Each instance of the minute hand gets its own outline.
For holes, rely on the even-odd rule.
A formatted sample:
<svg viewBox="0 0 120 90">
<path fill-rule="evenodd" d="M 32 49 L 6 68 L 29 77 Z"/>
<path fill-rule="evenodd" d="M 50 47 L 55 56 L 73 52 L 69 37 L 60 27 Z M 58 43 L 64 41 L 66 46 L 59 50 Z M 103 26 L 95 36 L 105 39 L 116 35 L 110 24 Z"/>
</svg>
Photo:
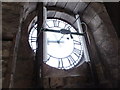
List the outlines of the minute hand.
<svg viewBox="0 0 120 90">
<path fill-rule="evenodd" d="M 67 34 L 68 34 L 81 35 L 82 35 L 83 37 L 84 33 L 72 32 L 69 30 L 63 29 L 59 30 L 47 29 L 43 29 L 43 31 L 56 32 L 56 33 Z"/>
<path fill-rule="evenodd" d="M 48 43 L 64 43 L 64 41 L 48 41 Z"/>
</svg>

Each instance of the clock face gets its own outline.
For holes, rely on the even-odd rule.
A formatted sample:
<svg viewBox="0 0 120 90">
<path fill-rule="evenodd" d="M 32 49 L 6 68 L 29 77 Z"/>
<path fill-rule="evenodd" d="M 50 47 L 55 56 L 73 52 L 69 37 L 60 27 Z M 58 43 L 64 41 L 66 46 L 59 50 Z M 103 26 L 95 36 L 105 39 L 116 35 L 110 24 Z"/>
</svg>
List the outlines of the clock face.
<svg viewBox="0 0 120 90">
<path fill-rule="evenodd" d="M 46 40 L 46 48 L 47 56 L 46 60 L 44 60 L 45 63 L 52 67 L 54 67 L 58 69 L 69 69 L 74 67 L 78 65 L 81 60 L 83 56 L 83 47 L 81 43 L 81 36 L 68 34 L 65 34 L 53 32 L 45 32 Z M 57 19 L 47 19 L 46 26 L 47 29 L 58 30 L 58 31 L 62 29 L 70 30 L 72 32 L 77 32 L 71 25 L 61 20 Z M 31 29 L 29 38 L 29 42 L 31 46 L 34 51 L 36 50 L 36 40 L 37 32 L 36 27 L 37 29 L 37 24 Z"/>
</svg>

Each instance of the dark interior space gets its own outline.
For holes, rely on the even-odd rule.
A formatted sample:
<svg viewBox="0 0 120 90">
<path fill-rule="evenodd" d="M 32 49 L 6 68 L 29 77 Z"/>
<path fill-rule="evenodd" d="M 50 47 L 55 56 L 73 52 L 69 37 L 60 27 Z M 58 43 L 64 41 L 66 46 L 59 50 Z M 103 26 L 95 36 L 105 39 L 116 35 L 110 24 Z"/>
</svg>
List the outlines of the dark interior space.
<svg viewBox="0 0 120 90">
<path fill-rule="evenodd" d="M 120 2 L 73 2 L 65 1 L 67 2 L 62 2 L 58 1 L 52 2 L 1 2 L 2 14 L 2 25 L 2 38 L 1 40 L 2 48 L 0 52 L 2 57 L 1 61 L 2 63 L 2 77 L 0 77 L 2 81 L 2 87 L 11 89 L 12 88 L 45 88 L 43 89 L 52 88 L 62 89 L 67 88 L 119 88 L 120 80 L 120 44 L 120 33 L 119 16 L 120 16 L 119 12 Z"/>
<path fill-rule="evenodd" d="M 120 2 L 104 2 L 106 8 L 109 15 L 116 30 L 118 36 L 120 39 L 120 24 L 119 26 L 120 20 L 119 22 L 120 16 L 119 18 L 120 14 L 120 10 L 119 12 L 120 8 Z"/>
</svg>

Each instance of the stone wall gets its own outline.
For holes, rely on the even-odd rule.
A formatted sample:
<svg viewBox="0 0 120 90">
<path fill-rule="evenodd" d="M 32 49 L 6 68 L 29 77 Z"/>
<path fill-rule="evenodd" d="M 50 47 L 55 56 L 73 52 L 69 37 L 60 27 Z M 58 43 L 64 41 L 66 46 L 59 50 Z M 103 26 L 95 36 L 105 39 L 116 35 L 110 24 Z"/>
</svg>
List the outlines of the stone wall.
<svg viewBox="0 0 120 90">
<path fill-rule="evenodd" d="M 118 87 L 120 87 L 119 84 L 120 86 L 120 77 L 119 79 L 120 75 L 120 38 L 118 44 L 119 45 L 118 52 Z"/>
<path fill-rule="evenodd" d="M 18 51 L 16 52 L 17 54 L 16 61 L 15 65 L 16 63 L 14 78 L 13 85 L 14 83 L 13 87 L 16 88 L 32 88 L 33 86 L 33 74 L 34 56 L 33 51 L 32 51 L 28 42 L 28 35 L 29 37 L 28 27 L 33 16 L 32 17 L 31 12 L 35 10 L 36 8 L 36 3 L 29 3 L 25 2 L 27 3 L 21 3 L 21 4 L 23 7 L 21 11 L 21 15 L 20 20 L 21 20 L 20 27 L 20 37 L 18 47 Z M 35 13 L 37 12 L 32 12 Z"/>
<path fill-rule="evenodd" d="M 2 88 L 2 45 L 0 44 L 0 88 Z M 3 43 L 2 42 L 2 3 L 0 1 L 0 43 Z"/>
<path fill-rule="evenodd" d="M 14 87 L 17 88 L 29 88 L 33 86 L 33 72 L 34 58 L 34 54 L 28 42 L 28 37 L 29 35 L 28 30 L 28 26 L 30 22 L 35 15 L 36 13 L 35 9 L 36 7 L 36 3 L 3 3 L 2 6 L 2 17 L 3 15 L 2 22 L 2 27 L 3 25 L 2 32 L 2 40 L 3 38 L 2 47 L 2 64 L 3 70 L 2 68 L 3 76 L 2 74 L 3 80 L 3 87 L 9 87 L 10 82 L 10 78 L 12 66 L 13 54 L 14 47 L 16 35 L 17 35 L 17 31 L 21 28 L 21 36 L 18 48 L 16 63 L 15 73 L 14 78 Z M 96 68 L 100 83 L 101 83 L 101 87 L 117 87 L 118 73 L 118 64 L 117 66 L 118 58 L 118 45 L 117 41 L 118 39 L 115 32 L 114 27 L 113 27 L 109 17 L 103 4 L 101 3 L 91 3 L 86 9 L 83 14 L 82 19 L 82 20 L 86 22 L 88 26 L 88 30 L 90 35 L 90 39 L 92 43 L 91 48 L 92 48 L 92 52 L 94 56 L 93 59 L 94 59 Z M 91 73 L 88 66 L 87 67 L 87 63 L 84 63 L 77 71 L 81 75 L 77 76 L 72 76 L 60 77 L 59 72 L 57 73 L 57 77 L 47 75 L 45 75 L 49 77 L 44 77 L 43 82 L 44 80 L 44 87 L 47 88 L 83 88 L 95 87 L 93 81 L 91 77 Z M 45 70 L 50 69 L 54 71 L 55 69 L 50 68 L 49 66 L 45 66 Z M 62 75 L 71 72 L 66 72 L 66 73 L 62 72 Z M 20 17 L 20 12 L 22 15 L 22 17 Z M 20 11 L 22 8 L 22 12 Z M 20 21 L 21 19 L 21 23 L 20 25 Z"/>
<path fill-rule="evenodd" d="M 21 5 L 20 7 L 19 3 L 2 3 L 2 82 L 3 80 L 2 84 L 4 84 L 1 86 L 5 87 L 9 87 L 10 80 L 11 70 L 13 68 L 11 68 L 13 56 L 14 43 L 16 35 L 17 32 L 19 27 L 20 13 L 20 9 Z"/>
<path fill-rule="evenodd" d="M 99 78 L 100 78 L 100 77 L 103 72 L 104 78 L 101 82 L 105 82 L 103 81 L 106 80 L 111 83 L 110 87 L 117 87 L 116 84 L 117 86 L 118 76 L 118 39 L 114 28 L 107 12 L 103 4 L 101 3 L 91 3 L 88 7 L 84 12 L 82 18 L 84 22 L 85 20 L 86 24 L 87 22 L 89 33 L 90 31 L 93 37 L 92 41 L 96 42 L 95 43 L 95 45 L 98 55 L 99 53 L 98 57 L 99 59 L 94 60 L 96 64 L 97 69 Z M 101 69 L 103 71 L 100 71 L 100 67 Z M 93 47 L 92 43 L 91 46 L 92 47 Z"/>
<path fill-rule="evenodd" d="M 27 27 L 21 28 L 23 27 L 22 24 L 24 25 L 24 21 L 29 13 L 31 13 L 36 7 L 36 3 L 25 3 L 13 2 L 10 2 L 6 3 L 2 3 L 2 38 L 2 74 L 3 88 L 8 88 L 10 85 L 12 81 L 13 83 L 11 84 L 14 84 L 13 87 L 22 87 L 20 88 L 28 87 L 32 87 L 32 78 L 33 80 L 31 73 L 32 75 L 33 67 L 33 52 L 31 56 L 29 50 L 32 50 L 29 47 L 28 41 L 28 37 L 27 37 L 28 32 L 26 32 L 27 34 L 26 34 L 24 34 L 24 28 L 26 28 Z M 17 40 L 18 34 L 18 32 L 21 34 L 19 34 L 21 38 Z M 15 45 L 18 41 L 19 42 L 17 46 L 18 48 L 17 50 Z M 11 76 L 11 75 L 14 75 L 12 79 Z M 26 43 L 23 43 L 24 42 Z M 27 45 L 26 44 L 27 42 Z M 27 47 L 27 50 L 26 48 Z M 15 72 L 12 72 L 13 71 Z"/>
</svg>

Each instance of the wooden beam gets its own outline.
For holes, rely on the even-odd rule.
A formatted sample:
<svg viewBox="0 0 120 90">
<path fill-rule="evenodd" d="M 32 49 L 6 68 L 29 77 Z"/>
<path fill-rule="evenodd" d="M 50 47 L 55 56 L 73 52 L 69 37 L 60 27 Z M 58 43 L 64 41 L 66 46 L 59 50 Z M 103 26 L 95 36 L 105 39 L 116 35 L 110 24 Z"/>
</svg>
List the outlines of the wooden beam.
<svg viewBox="0 0 120 90">
<path fill-rule="evenodd" d="M 39 2 L 37 7 L 37 11 L 38 15 L 37 13 L 38 17 L 37 24 L 38 24 L 37 29 L 37 41 L 36 45 L 37 43 L 36 53 L 34 67 L 34 82 L 35 80 L 34 87 L 37 88 L 42 88 L 43 86 L 42 80 L 43 76 L 42 74 L 43 72 L 42 73 L 43 69 L 43 32 L 40 32 L 41 28 L 43 24 L 43 2 Z"/>
</svg>

